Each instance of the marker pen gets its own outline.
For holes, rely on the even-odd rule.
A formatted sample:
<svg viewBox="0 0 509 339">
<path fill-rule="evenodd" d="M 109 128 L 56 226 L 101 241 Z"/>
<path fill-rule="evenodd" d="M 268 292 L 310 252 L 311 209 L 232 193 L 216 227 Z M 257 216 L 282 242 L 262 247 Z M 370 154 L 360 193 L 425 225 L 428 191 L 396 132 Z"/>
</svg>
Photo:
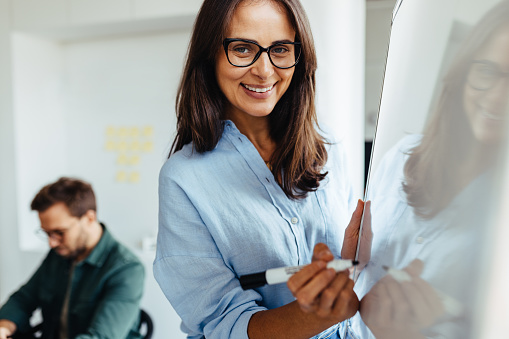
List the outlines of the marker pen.
<svg viewBox="0 0 509 339">
<path fill-rule="evenodd" d="M 305 265 L 295 266 L 270 269 L 266 271 L 252 274 L 244 275 L 239 278 L 241 285 L 244 290 L 251 289 L 263 286 L 267 284 L 270 285 L 282 283 L 286 282 L 294 274 L 302 269 Z M 358 264 L 358 261 L 338 259 L 331 261 L 327 264 L 327 268 L 333 268 L 338 272 L 352 267 Z"/>
<path fill-rule="evenodd" d="M 457 317 L 461 316 L 463 312 L 463 306 L 455 299 L 438 290 L 434 289 L 437 294 L 441 300 L 444 308 L 446 312 L 452 316 Z M 412 281 L 412 277 L 406 271 L 400 270 L 386 266 L 383 266 L 384 270 L 393 277 L 396 281 L 401 282 L 408 282 Z"/>
</svg>

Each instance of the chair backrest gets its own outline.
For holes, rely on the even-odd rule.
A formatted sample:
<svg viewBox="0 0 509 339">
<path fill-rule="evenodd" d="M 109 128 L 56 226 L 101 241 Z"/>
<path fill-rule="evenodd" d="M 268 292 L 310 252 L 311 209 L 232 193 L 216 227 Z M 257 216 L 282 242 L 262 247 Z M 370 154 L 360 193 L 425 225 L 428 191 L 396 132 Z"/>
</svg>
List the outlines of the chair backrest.
<svg viewBox="0 0 509 339">
<path fill-rule="evenodd" d="M 140 324 L 138 329 L 141 331 L 145 332 L 143 339 L 151 339 L 153 334 L 153 322 L 151 318 L 148 313 L 142 309 L 140 311 Z"/>
</svg>

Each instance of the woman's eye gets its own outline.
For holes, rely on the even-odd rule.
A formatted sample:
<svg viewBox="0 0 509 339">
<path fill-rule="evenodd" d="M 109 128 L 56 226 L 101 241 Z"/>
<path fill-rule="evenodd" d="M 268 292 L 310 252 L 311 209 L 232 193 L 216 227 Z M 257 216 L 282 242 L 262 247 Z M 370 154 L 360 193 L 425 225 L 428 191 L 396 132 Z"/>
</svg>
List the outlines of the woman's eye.
<svg viewBox="0 0 509 339">
<path fill-rule="evenodd" d="M 483 66 L 478 69 L 478 73 L 482 76 L 487 77 L 494 77 L 498 76 L 499 72 L 494 68 L 489 66 Z"/>
<path fill-rule="evenodd" d="M 287 47 L 283 46 L 276 46 L 271 49 L 271 53 L 279 55 L 284 54 L 289 52 L 289 49 Z"/>
<path fill-rule="evenodd" d="M 237 54 L 247 54 L 251 53 L 253 49 L 249 46 L 243 45 L 239 45 L 237 46 L 232 46 L 232 51 Z"/>
</svg>

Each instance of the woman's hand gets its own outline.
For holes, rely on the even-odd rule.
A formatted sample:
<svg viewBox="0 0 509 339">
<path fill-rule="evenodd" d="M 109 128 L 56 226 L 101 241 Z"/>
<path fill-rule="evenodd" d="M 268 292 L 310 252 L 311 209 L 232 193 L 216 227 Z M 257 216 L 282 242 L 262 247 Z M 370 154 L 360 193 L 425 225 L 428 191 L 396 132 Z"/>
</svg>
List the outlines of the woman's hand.
<svg viewBox="0 0 509 339">
<path fill-rule="evenodd" d="M 332 268 L 328 269 L 326 266 L 328 262 L 334 259 L 334 257 L 327 246 L 322 243 L 318 243 L 314 249 L 312 263 L 308 265 L 295 274 L 288 280 L 287 284 L 290 290 L 296 299 L 301 309 L 306 313 L 314 313 L 320 318 L 330 322 L 331 325 L 340 322 L 353 316 L 358 311 L 359 303 L 357 296 L 353 290 L 354 283 L 350 278 L 347 270 L 337 273 Z"/>
<path fill-rule="evenodd" d="M 419 277 L 423 267 L 422 262 L 416 258 L 405 270 L 413 279 L 408 282 L 398 282 L 388 274 L 375 284 L 371 290 L 363 297 L 360 307 L 360 313 L 363 320 L 373 333 L 377 339 L 401 339 L 424 338 L 419 331 L 432 325 L 438 317 L 444 313 L 443 305 L 439 297 L 432 287 Z"/>
<path fill-rule="evenodd" d="M 370 211 L 371 201 L 367 201 L 366 203 L 359 199 L 355 211 L 353 212 L 351 220 L 345 231 L 344 239 L 341 254 L 342 259 L 355 259 L 356 252 L 359 239 L 359 235 L 361 238 L 358 261 L 359 261 L 358 270 L 360 271 L 369 261 L 371 257 L 371 248 L 373 236 L 371 225 L 371 213 Z M 362 230 L 362 234 L 360 235 L 361 221 L 363 225 Z M 362 221 L 363 209 L 364 211 L 364 218 Z"/>
</svg>

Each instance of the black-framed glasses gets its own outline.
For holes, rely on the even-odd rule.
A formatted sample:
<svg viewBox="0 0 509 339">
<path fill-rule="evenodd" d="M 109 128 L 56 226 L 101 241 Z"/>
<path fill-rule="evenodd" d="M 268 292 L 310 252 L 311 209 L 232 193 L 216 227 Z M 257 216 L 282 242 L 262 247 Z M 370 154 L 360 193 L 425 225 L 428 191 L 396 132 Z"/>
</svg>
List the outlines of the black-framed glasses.
<svg viewBox="0 0 509 339">
<path fill-rule="evenodd" d="M 282 69 L 286 69 L 294 67 L 298 63 L 301 52 L 301 42 L 283 42 L 277 43 L 265 48 L 253 41 L 242 39 L 234 39 L 228 38 L 223 41 L 224 50 L 230 64 L 237 67 L 247 67 L 255 63 L 263 51 L 267 53 L 272 64 L 276 67 Z"/>
<path fill-rule="evenodd" d="M 467 83 L 473 88 L 477 90 L 484 91 L 492 89 L 503 78 L 509 78 L 509 72 L 501 72 L 497 64 L 490 61 L 484 60 L 474 60 L 471 64 L 467 78 Z"/>
<path fill-rule="evenodd" d="M 68 227 L 60 229 L 53 230 L 47 231 L 41 228 L 40 228 L 36 230 L 36 234 L 45 240 L 52 239 L 58 241 L 62 241 L 68 231 L 80 221 L 78 220 L 79 221 L 74 223 Z"/>
</svg>

